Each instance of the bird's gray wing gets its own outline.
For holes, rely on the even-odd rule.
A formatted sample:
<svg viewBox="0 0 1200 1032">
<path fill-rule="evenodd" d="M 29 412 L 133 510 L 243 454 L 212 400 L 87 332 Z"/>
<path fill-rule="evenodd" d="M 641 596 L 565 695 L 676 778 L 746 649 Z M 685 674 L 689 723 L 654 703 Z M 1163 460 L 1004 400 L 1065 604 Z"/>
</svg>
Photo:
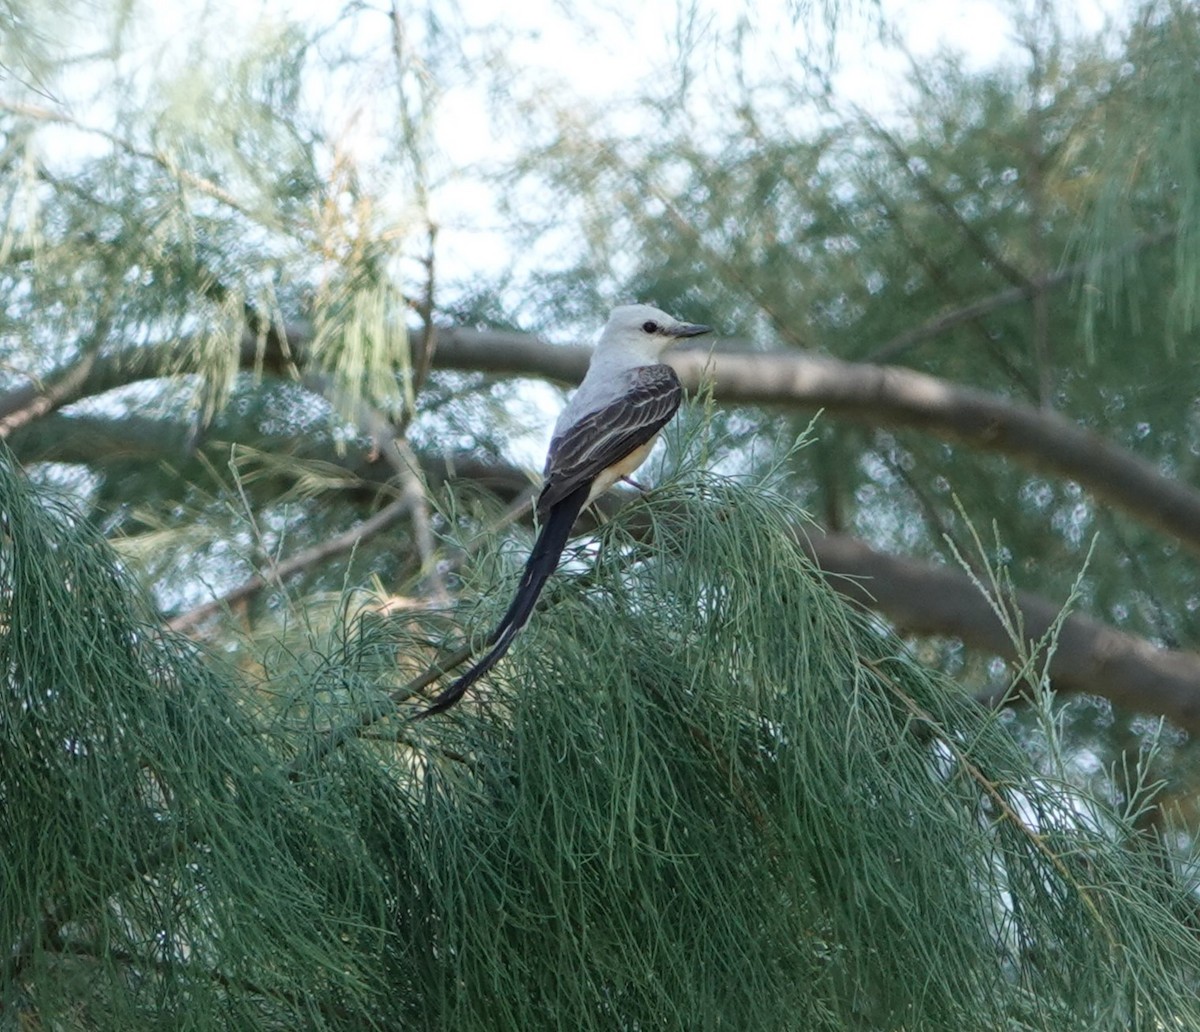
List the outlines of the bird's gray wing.
<svg viewBox="0 0 1200 1032">
<path fill-rule="evenodd" d="M 672 417 L 682 403 L 683 391 L 678 376 L 668 364 L 657 364 L 632 369 L 626 389 L 610 403 L 585 415 L 551 440 L 545 469 L 543 489 L 538 500 L 538 514 L 544 515 L 557 503 L 653 438 Z"/>
</svg>

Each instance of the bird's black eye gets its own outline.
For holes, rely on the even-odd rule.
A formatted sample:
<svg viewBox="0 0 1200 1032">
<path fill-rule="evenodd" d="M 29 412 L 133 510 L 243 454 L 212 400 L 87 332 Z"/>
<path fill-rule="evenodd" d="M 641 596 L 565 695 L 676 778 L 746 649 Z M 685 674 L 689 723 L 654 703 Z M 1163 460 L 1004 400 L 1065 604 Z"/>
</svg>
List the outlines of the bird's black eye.
<svg viewBox="0 0 1200 1032">
<path fill-rule="evenodd" d="M 659 328 L 658 324 L 652 320 L 648 320 L 641 326 L 642 330 L 648 334 L 653 334 L 658 332 Z"/>
</svg>

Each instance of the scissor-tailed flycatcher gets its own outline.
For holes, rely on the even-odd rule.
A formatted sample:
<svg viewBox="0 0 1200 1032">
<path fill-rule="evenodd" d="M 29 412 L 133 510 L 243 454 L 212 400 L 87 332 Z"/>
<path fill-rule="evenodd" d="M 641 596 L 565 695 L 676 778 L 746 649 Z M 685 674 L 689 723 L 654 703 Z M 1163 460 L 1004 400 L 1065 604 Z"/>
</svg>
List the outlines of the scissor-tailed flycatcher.
<svg viewBox="0 0 1200 1032">
<path fill-rule="evenodd" d="M 540 530 L 513 601 L 488 641 L 489 651 L 439 695 L 419 719 L 448 709 L 505 654 L 517 633 L 525 625 L 546 582 L 556 568 L 571 529 L 583 508 L 619 480 L 628 477 L 647 457 L 662 427 L 672 418 L 683 398 L 682 386 L 673 368 L 658 361 L 663 351 L 678 340 L 711 332 L 707 326 L 680 322 L 664 312 L 648 305 L 631 305 L 614 308 L 602 332 L 583 381 L 558 418 L 550 444 L 537 509 Z"/>
</svg>

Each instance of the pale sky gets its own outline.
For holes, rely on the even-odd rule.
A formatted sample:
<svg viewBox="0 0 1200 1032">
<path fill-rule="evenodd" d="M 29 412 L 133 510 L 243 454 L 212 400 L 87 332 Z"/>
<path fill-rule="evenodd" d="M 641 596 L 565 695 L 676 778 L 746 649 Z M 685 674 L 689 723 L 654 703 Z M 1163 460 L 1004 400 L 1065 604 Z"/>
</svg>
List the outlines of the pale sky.
<svg viewBox="0 0 1200 1032">
<path fill-rule="evenodd" d="M 753 18 L 755 32 L 750 46 L 750 66 L 786 76 L 805 63 L 805 53 L 825 53 L 824 3 L 813 1 L 811 13 L 792 19 L 787 1 L 730 4 L 709 0 L 689 23 L 694 0 L 620 0 L 576 6 L 565 0 L 530 0 L 501 7 L 492 0 L 443 0 L 447 24 L 464 26 L 467 57 L 480 71 L 435 68 L 432 73 L 443 89 L 431 124 L 438 181 L 430 202 L 439 225 L 438 266 L 442 280 L 453 283 L 500 272 L 515 263 L 541 268 L 543 255 L 513 255 L 513 239 L 499 220 L 494 187 L 482 183 L 471 166 L 512 157 L 518 141 L 505 135 L 511 127 L 493 119 L 486 90 L 500 78 L 515 99 L 541 91 L 557 102 L 576 98 L 596 106 L 610 123 L 641 117 L 628 99 L 655 75 L 671 75 L 676 38 L 692 38 L 696 92 L 701 96 L 718 96 L 731 80 L 727 41 L 739 18 Z M 131 59 L 177 78 L 187 76 L 189 43 L 199 28 L 222 53 L 231 37 L 243 46 L 271 36 L 283 16 L 321 27 L 334 23 L 336 7 L 327 0 L 262 0 L 261 4 L 214 0 L 210 3 L 141 4 Z M 368 163 L 394 136 L 390 103 L 371 107 L 373 96 L 393 96 L 395 85 L 386 0 L 378 0 L 360 13 L 350 36 L 334 32 L 328 42 L 356 53 L 342 80 L 312 82 L 310 101 L 341 136 L 340 144 Z M 961 53 L 972 70 L 1019 57 L 1012 12 L 1040 8 L 1042 0 L 879 0 L 884 18 L 918 63 L 945 47 Z M 832 80 L 835 94 L 886 121 L 904 106 L 900 91 L 909 58 L 879 41 L 878 19 L 865 3 L 841 0 L 842 16 L 835 35 L 837 68 Z M 1061 0 L 1067 34 L 1092 33 L 1121 22 L 1126 0 Z M 548 433 L 549 418 L 516 447 L 537 465 Z M 532 391 L 531 408 L 554 413 L 557 395 L 545 387 Z M 412 13 L 413 32 L 420 33 L 420 7 Z M 402 182 L 397 182 L 396 204 L 406 203 Z M 105 147 L 103 139 L 78 140 L 73 143 Z"/>
<path fill-rule="evenodd" d="M 497 54 L 507 67 L 507 88 L 516 99 L 542 90 L 554 99 L 577 97 L 602 109 L 609 123 L 639 118 L 634 105 L 623 102 L 657 74 L 670 74 L 675 38 L 690 35 L 698 95 L 719 95 L 731 79 L 726 45 L 739 19 L 751 18 L 756 31 L 750 44 L 751 66 L 787 76 L 804 61 L 804 52 L 824 52 L 827 35 L 821 0 L 810 0 L 810 12 L 793 18 L 796 0 L 733 3 L 699 0 L 610 0 L 604 3 L 573 4 L 568 0 L 533 0 L 500 6 L 492 0 L 433 0 L 429 7 L 449 25 L 469 27 L 465 43 L 468 60 L 480 66 L 480 74 L 452 72 L 446 75 L 432 128 L 439 184 L 432 197 L 433 215 L 441 226 L 439 260 L 448 278 L 495 271 L 510 262 L 494 197 L 472 172 L 472 166 L 509 157 L 516 151 L 508 126 L 494 122 L 486 91 L 497 80 Z M 879 0 L 879 11 L 916 60 L 928 59 L 944 46 L 960 52 L 974 70 L 1017 56 L 1013 13 L 1043 7 L 1043 0 Z M 218 42 L 233 36 L 241 43 L 274 30 L 261 24 L 287 17 L 320 27 L 332 24 L 339 6 L 324 0 L 261 0 L 261 4 L 216 0 L 210 3 L 142 4 L 139 14 L 150 21 L 140 42 L 147 63 L 173 75 L 187 66 L 186 44 L 198 27 Z M 368 160 L 395 132 L 385 108 L 370 111 L 370 94 L 394 89 L 387 0 L 377 0 L 360 14 L 349 47 L 363 56 L 353 84 L 315 83 L 313 99 L 343 135 L 342 144 Z M 907 57 L 879 41 L 877 9 L 860 0 L 842 0 L 836 39 L 835 95 L 885 120 L 903 105 L 899 86 L 907 72 Z M 1119 21 L 1127 0 L 1061 0 L 1064 28 L 1090 34 Z M 417 34 L 424 10 L 417 3 L 409 16 Z M 435 68 L 434 77 L 441 80 L 447 69 Z"/>
<path fill-rule="evenodd" d="M 578 96 L 605 109 L 607 118 L 621 118 L 623 100 L 667 61 L 688 0 L 625 0 L 586 7 L 587 15 L 565 0 L 545 0 L 509 5 L 500 19 L 491 0 L 461 0 L 458 8 L 468 25 L 502 25 L 514 38 L 505 55 L 511 66 L 523 70 L 518 87 L 559 81 L 564 96 Z M 985 68 L 1018 53 L 1011 14 L 1016 9 L 1037 8 L 1041 0 L 958 0 L 936 4 L 925 0 L 881 0 L 882 12 L 917 61 L 948 47 L 961 53 L 972 70 Z M 761 65 L 786 72 L 806 48 L 823 46 L 826 33 L 818 2 L 809 16 L 793 21 L 783 0 L 773 4 L 706 4 L 723 12 L 699 19 L 696 48 L 699 91 L 721 91 L 729 80 L 717 40 L 731 33 L 736 19 L 752 10 L 758 31 Z M 846 11 L 836 33 L 837 71 L 833 79 L 835 94 L 887 121 L 903 104 L 897 86 L 907 74 L 907 57 L 879 41 L 877 18 L 852 11 L 864 5 L 843 2 Z M 450 88 L 440 101 L 437 143 L 450 166 L 464 167 L 509 153 L 510 143 L 493 124 L 477 83 Z M 442 241 L 446 269 L 461 266 L 490 249 L 488 228 L 494 208 L 485 188 L 476 182 L 452 180 L 438 192 L 435 215 L 445 224 Z M 1063 23 L 1068 33 L 1092 34 L 1119 22 L 1126 0 L 1069 0 L 1058 5 L 1069 12 Z M 463 212 L 479 212 L 479 218 L 460 218 Z M 816 38 L 808 36 L 808 26 L 815 26 Z"/>
</svg>

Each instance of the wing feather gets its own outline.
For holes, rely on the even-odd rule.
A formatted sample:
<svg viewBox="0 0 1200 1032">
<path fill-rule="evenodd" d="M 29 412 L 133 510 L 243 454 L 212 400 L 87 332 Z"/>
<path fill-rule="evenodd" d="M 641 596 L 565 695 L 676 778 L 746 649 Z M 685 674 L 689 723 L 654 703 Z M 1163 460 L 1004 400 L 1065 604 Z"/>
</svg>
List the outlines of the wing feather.
<svg viewBox="0 0 1200 1032">
<path fill-rule="evenodd" d="M 610 403 L 587 414 L 554 438 L 550 444 L 544 475 L 544 486 L 538 501 L 538 513 L 543 516 L 558 502 L 651 440 L 674 415 L 683 400 L 683 389 L 676 373 L 668 364 L 656 364 L 631 370 L 627 387 Z"/>
</svg>

